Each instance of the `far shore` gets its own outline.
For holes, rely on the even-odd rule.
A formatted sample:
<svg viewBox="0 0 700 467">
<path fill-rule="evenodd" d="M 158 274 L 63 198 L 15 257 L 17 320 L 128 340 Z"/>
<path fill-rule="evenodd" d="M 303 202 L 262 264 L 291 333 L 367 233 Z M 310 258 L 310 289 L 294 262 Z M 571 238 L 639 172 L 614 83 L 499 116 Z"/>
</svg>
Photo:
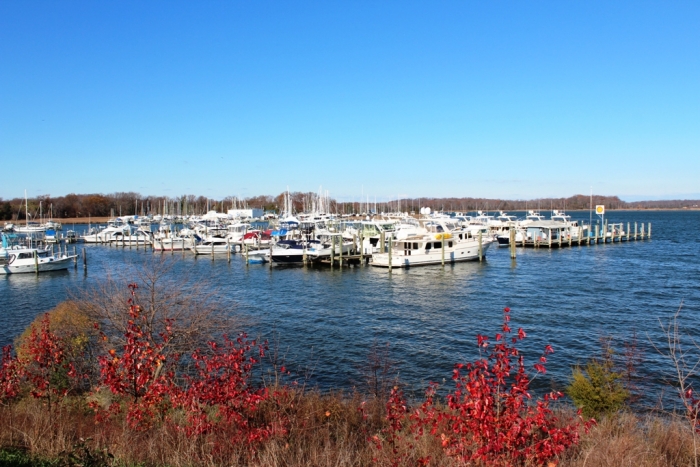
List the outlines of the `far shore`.
<svg viewBox="0 0 700 467">
<path fill-rule="evenodd" d="M 90 223 L 97 224 L 105 224 L 112 218 L 108 216 L 104 216 L 102 217 L 95 217 L 87 218 L 83 217 L 75 218 L 55 218 L 53 219 L 60 222 L 63 224 L 86 224 Z M 607 212 L 628 212 L 661 211 L 700 211 L 700 208 L 648 208 L 646 209 L 606 209 Z M 589 212 L 589 210 L 567 210 L 567 212 Z M 21 224 L 24 222 L 23 220 L 19 221 L 7 221 Z M 519 212 L 522 210 L 515 210 L 514 211 Z M 489 212 L 498 212 L 490 210 Z M 540 212 L 546 212 L 545 210 Z"/>
</svg>

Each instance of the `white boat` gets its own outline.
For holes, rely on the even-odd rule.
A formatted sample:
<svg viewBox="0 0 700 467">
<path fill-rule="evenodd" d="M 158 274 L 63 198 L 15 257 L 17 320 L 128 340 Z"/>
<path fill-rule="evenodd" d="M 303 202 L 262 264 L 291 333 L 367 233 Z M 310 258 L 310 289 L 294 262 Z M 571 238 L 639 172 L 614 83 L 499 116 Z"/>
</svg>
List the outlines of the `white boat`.
<svg viewBox="0 0 700 467">
<path fill-rule="evenodd" d="M 194 247 L 196 254 L 201 255 L 210 255 L 214 254 L 227 253 L 232 246 L 227 238 L 223 237 L 211 236 L 206 238 L 199 244 Z"/>
<path fill-rule="evenodd" d="M 174 236 L 171 235 L 165 238 L 153 238 L 153 248 L 157 251 L 170 251 L 193 250 L 198 243 L 200 242 L 201 238 L 195 234 L 191 229 L 184 229 Z"/>
<path fill-rule="evenodd" d="M 130 228 L 113 233 L 107 240 L 118 246 L 144 246 L 152 244 L 152 234 L 149 230 L 145 230 L 141 228 L 134 230 Z"/>
<path fill-rule="evenodd" d="M 317 236 L 318 242 L 313 242 L 308 245 L 307 252 L 309 259 L 316 260 L 330 257 L 332 252 L 335 257 L 341 256 L 341 251 L 343 255 L 349 255 L 354 246 L 352 241 L 344 240 L 341 234 L 324 234 Z"/>
<path fill-rule="evenodd" d="M 46 249 L 30 247 L 19 245 L 10 245 L 8 240 L 3 234 L 2 239 L 2 247 L 0 247 L 0 275 L 20 273 L 34 273 L 67 269 L 78 255 L 54 254 L 51 249 Z"/>
<path fill-rule="evenodd" d="M 131 229 L 130 225 L 118 225 L 114 223 L 110 223 L 108 226 L 100 230 L 99 228 L 91 228 L 89 232 L 79 238 L 85 243 L 108 243 L 114 240 L 115 236 L 118 234 L 127 236 Z"/>
<path fill-rule="evenodd" d="M 18 233 L 42 233 L 46 231 L 46 227 L 37 222 L 32 221 L 28 221 L 24 226 L 15 226 L 14 231 Z"/>
<path fill-rule="evenodd" d="M 411 237 L 392 243 L 391 252 L 375 253 L 372 258 L 371 265 L 379 267 L 405 268 L 415 266 L 441 264 L 444 258 L 444 263 L 452 263 L 479 260 L 479 243 L 478 238 L 474 237 L 470 231 L 450 232 Z M 483 256 L 494 240 L 489 237 L 482 237 L 481 252 Z"/>
</svg>

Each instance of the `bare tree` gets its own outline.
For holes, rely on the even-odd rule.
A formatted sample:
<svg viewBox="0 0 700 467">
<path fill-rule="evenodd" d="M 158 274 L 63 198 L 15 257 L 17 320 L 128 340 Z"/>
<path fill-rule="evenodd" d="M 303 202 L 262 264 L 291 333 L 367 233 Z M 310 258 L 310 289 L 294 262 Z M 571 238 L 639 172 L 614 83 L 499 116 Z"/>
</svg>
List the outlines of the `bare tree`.
<svg viewBox="0 0 700 467">
<path fill-rule="evenodd" d="M 681 311 L 683 307 L 683 301 L 667 324 L 660 321 L 660 325 L 666 339 L 665 348 L 660 348 L 653 344 L 656 350 L 673 364 L 669 382 L 674 386 L 683 405 L 685 417 L 689 423 L 693 441 L 694 457 L 694 466 L 698 467 L 698 437 L 700 429 L 700 401 L 695 397 L 692 385 L 692 380 L 697 378 L 700 367 L 700 356 L 698 352 L 700 347 L 691 337 L 683 335 L 679 324 Z"/>
<path fill-rule="evenodd" d="M 143 265 L 127 267 L 123 272 L 108 277 L 94 286 L 79 293 L 73 298 L 82 313 L 98 323 L 107 340 L 101 343 L 105 350 L 123 345 L 125 331 L 130 318 L 128 301 L 131 296 L 127 285 L 133 283 L 137 285 L 135 303 L 140 306 L 146 333 L 153 341 L 163 345 L 163 352 L 167 355 L 191 355 L 196 349 L 206 350 L 208 341 L 218 341 L 225 335 L 234 336 L 241 331 L 245 322 L 224 305 L 220 297 L 186 272 L 173 271 L 175 260 L 165 257 L 155 257 Z M 171 337 L 167 342 L 163 342 L 160 336 L 166 329 L 170 325 Z"/>
</svg>

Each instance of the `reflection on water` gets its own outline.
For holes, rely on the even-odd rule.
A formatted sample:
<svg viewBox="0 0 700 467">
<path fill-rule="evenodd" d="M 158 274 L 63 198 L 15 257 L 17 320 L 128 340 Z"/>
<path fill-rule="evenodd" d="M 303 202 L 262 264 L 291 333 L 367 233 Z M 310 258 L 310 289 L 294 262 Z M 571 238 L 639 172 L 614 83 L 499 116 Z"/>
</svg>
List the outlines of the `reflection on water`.
<svg viewBox="0 0 700 467">
<path fill-rule="evenodd" d="M 670 316 L 684 299 L 683 326 L 691 334 L 700 331 L 700 241 L 695 233 L 700 221 L 700 212 L 610 213 L 610 222 L 644 221 L 653 223 L 654 240 L 623 244 L 518 251 L 518 258 L 513 264 L 506 249 L 490 249 L 485 262 L 389 271 L 367 267 L 337 269 L 317 268 L 271 268 L 266 265 L 245 265 L 240 257 L 233 257 L 230 264 L 224 259 L 196 258 L 190 254 L 163 255 L 173 260 L 172 276 L 187 274 L 217 296 L 227 308 L 251 321 L 250 333 L 273 339 L 276 335 L 291 367 L 313 368 L 312 382 L 322 388 L 349 387 L 360 379 L 360 368 L 373 342 L 390 343 L 393 358 L 399 362 L 400 377 L 415 388 L 450 377 L 453 362 L 478 356 L 474 337 L 479 333 L 492 335 L 500 329 L 503 306 L 513 309 L 513 328 L 524 327 L 529 336 L 523 347 L 526 357 L 534 362 L 546 344 L 552 344 L 556 352 L 549 360 L 547 378 L 539 378 L 539 384 L 549 386 L 551 377 L 559 384 L 565 384 L 572 364 L 583 360 L 599 350 L 598 338 L 605 333 L 628 339 L 636 330 L 642 346 L 649 347 L 646 335 L 660 343 L 661 339 L 658 318 Z M 124 264 L 139 265 L 162 257 L 148 252 L 86 244 L 89 268 L 85 275 L 80 263 L 77 270 L 35 275 L 14 275 L 0 278 L 1 310 L 0 344 L 10 343 L 38 313 L 49 309 L 71 294 L 124 269 Z M 652 350 L 646 355 L 645 371 L 656 378 L 664 367 Z"/>
</svg>

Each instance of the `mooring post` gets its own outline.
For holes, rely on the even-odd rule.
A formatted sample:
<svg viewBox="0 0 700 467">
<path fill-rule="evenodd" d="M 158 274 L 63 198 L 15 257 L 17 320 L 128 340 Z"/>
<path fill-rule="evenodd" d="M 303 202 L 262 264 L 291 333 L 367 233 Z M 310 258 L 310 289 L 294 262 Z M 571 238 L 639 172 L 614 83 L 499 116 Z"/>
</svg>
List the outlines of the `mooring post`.
<svg viewBox="0 0 700 467">
<path fill-rule="evenodd" d="M 360 263 L 361 266 L 364 266 L 363 255 L 363 233 L 360 229 L 359 237 Z M 361 228 L 362 229 L 362 225 Z"/>
<path fill-rule="evenodd" d="M 386 252 L 385 237 L 385 233 L 383 230 L 380 234 L 380 251 L 381 253 L 385 253 Z"/>
<path fill-rule="evenodd" d="M 78 247 L 74 246 L 74 269 L 77 269 L 77 248 Z"/>
<path fill-rule="evenodd" d="M 34 260 L 35 266 L 35 273 L 38 274 L 39 270 L 39 268 L 38 255 L 36 250 L 34 250 L 33 253 Z"/>
<path fill-rule="evenodd" d="M 87 268 L 87 257 L 86 250 L 87 249 L 83 248 L 83 264 L 85 271 Z"/>
<path fill-rule="evenodd" d="M 246 266 L 247 265 L 249 264 L 248 245 L 245 241 L 243 243 Z"/>
<path fill-rule="evenodd" d="M 651 222 L 648 223 L 648 228 L 647 235 L 648 239 L 651 239 Z"/>
<path fill-rule="evenodd" d="M 445 237 L 445 233 L 442 234 L 441 249 L 441 264 L 444 268 L 445 260 L 445 243 L 446 239 Z"/>
<path fill-rule="evenodd" d="M 331 244 L 330 261 L 330 265 L 331 269 L 333 268 L 335 257 L 335 237 L 331 235 Z"/>
<path fill-rule="evenodd" d="M 393 237 L 389 234 L 388 245 L 388 258 L 389 272 L 391 272 L 392 268 L 392 241 Z"/>
<path fill-rule="evenodd" d="M 483 259 L 483 253 L 482 236 L 482 232 L 483 231 L 479 230 L 478 235 L 478 258 L 481 263 Z"/>
<path fill-rule="evenodd" d="M 641 228 L 641 239 L 644 240 L 645 236 L 645 225 L 642 221 L 640 228 Z"/>
<path fill-rule="evenodd" d="M 231 257 L 231 250 L 230 239 L 227 235 L 227 254 L 228 260 L 227 258 L 228 263 L 230 263 Z"/>
<path fill-rule="evenodd" d="M 629 241 L 630 237 L 630 222 L 627 223 L 626 236 L 626 241 Z"/>
<path fill-rule="evenodd" d="M 343 244 L 342 233 L 340 237 L 339 235 L 339 265 L 342 271 L 343 261 Z"/>
<path fill-rule="evenodd" d="M 509 243 L 510 255 L 511 259 L 516 259 L 516 232 L 515 228 L 513 224 L 511 224 L 509 232 Z"/>
</svg>

